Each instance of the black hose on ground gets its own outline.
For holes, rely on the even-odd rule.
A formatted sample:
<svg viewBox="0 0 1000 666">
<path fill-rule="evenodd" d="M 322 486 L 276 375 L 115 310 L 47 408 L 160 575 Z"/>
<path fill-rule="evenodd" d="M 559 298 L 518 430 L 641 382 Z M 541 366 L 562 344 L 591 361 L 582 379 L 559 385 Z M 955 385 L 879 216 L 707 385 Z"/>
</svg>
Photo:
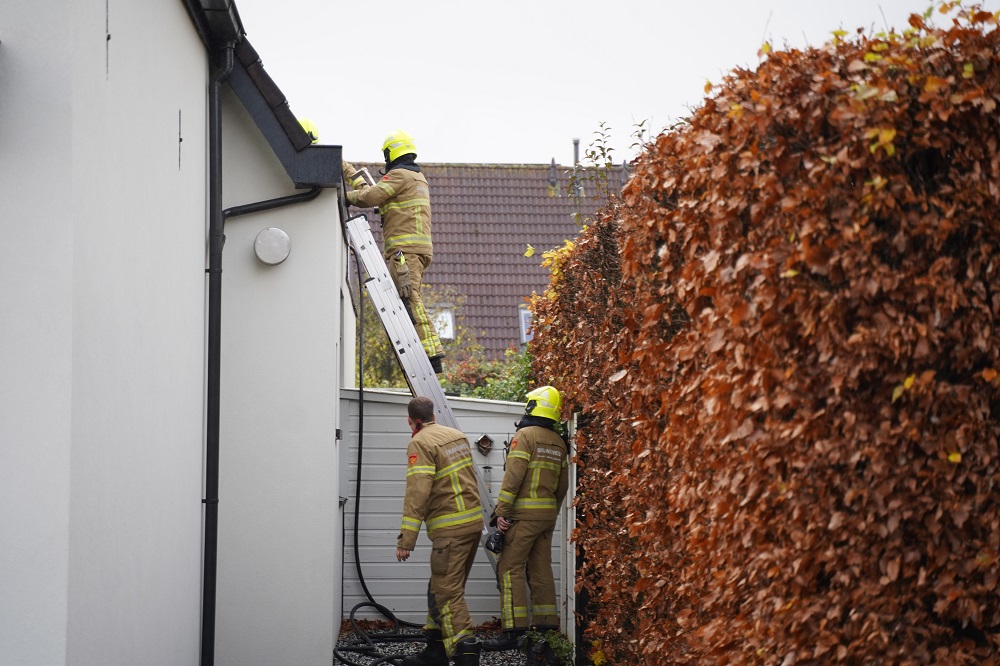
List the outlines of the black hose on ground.
<svg viewBox="0 0 1000 666">
<path fill-rule="evenodd" d="M 350 618 L 354 634 L 360 637 L 346 642 L 334 649 L 334 656 L 338 661 L 349 666 L 373 666 L 400 659 L 412 653 L 384 654 L 379 652 L 379 643 L 424 642 L 422 634 L 406 633 L 400 632 L 401 621 L 396 618 L 390 610 L 376 603 L 361 602 L 352 609 Z M 362 629 L 354 615 L 361 609 L 369 606 L 374 607 L 378 612 L 394 623 L 390 631 L 369 634 Z M 352 661 L 343 652 L 355 652 L 370 658 L 377 658 L 374 662 L 363 662 Z"/>
<path fill-rule="evenodd" d="M 359 287 L 360 318 L 358 347 L 359 393 L 358 455 L 353 530 L 355 563 L 359 581 L 365 594 L 369 601 L 357 604 L 351 611 L 350 618 L 355 634 L 361 637 L 334 649 L 334 657 L 342 663 L 351 666 L 374 666 L 403 658 L 406 654 L 386 655 L 378 655 L 377 642 L 407 642 L 425 640 L 421 634 L 407 634 L 399 633 L 400 627 L 421 628 L 420 624 L 399 620 L 388 608 L 376 602 L 367 586 L 361 566 L 359 544 L 359 523 L 361 488 L 361 477 L 363 454 L 364 410 L 364 318 L 363 285 L 360 262 L 354 248 L 350 248 L 355 257 Z M 355 616 L 359 609 L 372 607 L 393 624 L 393 631 L 375 634 L 374 637 L 361 629 Z M 378 656 L 377 661 L 361 663 L 350 660 L 343 652 L 357 652 L 372 657 Z"/>
</svg>

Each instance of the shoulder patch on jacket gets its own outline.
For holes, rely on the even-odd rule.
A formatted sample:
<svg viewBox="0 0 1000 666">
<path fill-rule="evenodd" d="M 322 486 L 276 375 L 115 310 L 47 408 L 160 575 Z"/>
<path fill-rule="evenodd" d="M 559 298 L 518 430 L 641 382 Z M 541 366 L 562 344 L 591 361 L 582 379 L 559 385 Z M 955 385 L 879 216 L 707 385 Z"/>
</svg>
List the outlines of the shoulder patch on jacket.
<svg viewBox="0 0 1000 666">
<path fill-rule="evenodd" d="M 417 454 L 412 454 L 408 456 L 408 463 L 409 465 L 413 465 L 417 462 L 418 458 Z"/>
<path fill-rule="evenodd" d="M 517 439 L 515 438 L 511 441 L 510 448 L 511 450 L 515 449 L 517 445 Z"/>
</svg>

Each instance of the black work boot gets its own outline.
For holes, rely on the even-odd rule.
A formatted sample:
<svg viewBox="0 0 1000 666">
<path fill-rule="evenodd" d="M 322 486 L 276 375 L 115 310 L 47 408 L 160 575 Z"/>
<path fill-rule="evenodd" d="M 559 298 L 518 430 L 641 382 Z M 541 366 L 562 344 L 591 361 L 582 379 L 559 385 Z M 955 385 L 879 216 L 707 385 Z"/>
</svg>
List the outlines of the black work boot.
<svg viewBox="0 0 1000 666">
<path fill-rule="evenodd" d="M 534 625 L 532 628 L 537 632 L 543 635 L 550 631 L 560 632 L 560 627 L 557 625 Z"/>
<path fill-rule="evenodd" d="M 454 659 L 455 666 L 480 666 L 480 654 L 484 644 L 476 637 L 468 637 L 463 639 L 455 644 Z"/>
<path fill-rule="evenodd" d="M 428 358 L 435 373 L 436 374 L 443 374 L 442 360 L 445 356 L 443 354 L 434 356 Z"/>
<path fill-rule="evenodd" d="M 512 650 L 518 648 L 520 639 L 525 635 L 527 630 L 523 628 L 517 628 L 513 629 L 504 629 L 498 638 L 486 640 L 482 642 L 483 649 L 487 651 L 493 651 Z"/>
<path fill-rule="evenodd" d="M 443 642 L 442 632 L 437 629 L 426 629 L 423 631 L 426 641 L 426 646 L 420 653 L 403 658 L 402 666 L 449 666 L 449 660 Z"/>
</svg>

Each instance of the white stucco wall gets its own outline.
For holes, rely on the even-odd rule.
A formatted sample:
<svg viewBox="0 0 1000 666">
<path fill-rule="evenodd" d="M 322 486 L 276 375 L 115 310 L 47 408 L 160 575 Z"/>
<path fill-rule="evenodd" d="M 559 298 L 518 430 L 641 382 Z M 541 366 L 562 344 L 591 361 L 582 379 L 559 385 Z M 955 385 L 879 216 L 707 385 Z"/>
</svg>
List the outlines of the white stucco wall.
<svg viewBox="0 0 1000 666">
<path fill-rule="evenodd" d="M 107 3 L 102 0 L 58 0 L 44 4 L 15 0 L 0 4 L 0 229 L 4 238 L 0 275 L 0 528 L 0 664 L 196 664 L 200 637 L 201 503 L 204 383 L 205 124 L 207 69 L 205 53 L 182 3 Z"/>
<path fill-rule="evenodd" d="M 329 190 L 310 202 L 227 220 L 222 293 L 222 351 L 218 598 L 216 664 L 238 666 L 282 664 L 329 665 L 340 620 L 340 514 L 338 503 L 339 392 L 341 380 L 341 291 L 344 280 L 345 250 L 335 191 Z M 224 120 L 224 203 L 227 208 L 297 193 L 234 95 L 227 93 Z M 285 262 L 270 267 L 257 259 L 253 247 L 258 233 L 268 227 L 278 227 L 289 236 L 291 251 Z"/>
<path fill-rule="evenodd" d="M 0 533 L 6 535 L 0 551 L 0 663 L 60 664 L 65 662 L 69 533 L 72 319 L 73 221 L 71 214 L 71 170 L 65 138 L 72 123 L 70 106 L 65 99 L 73 85 L 71 71 L 63 66 L 69 48 L 48 43 L 45 32 L 70 33 L 69 1 L 54 4 L 52 20 L 43 25 L 33 19 L 37 10 L 31 2 L 0 4 L 0 198 L 0 231 L 6 241 L 0 245 L 0 442 Z M 49 132 L 47 128 L 63 128 L 63 139 Z M 32 103 L 15 104 L 18 98 Z"/>
<path fill-rule="evenodd" d="M 365 583 L 376 602 L 388 608 L 401 620 L 423 623 L 427 612 L 426 593 L 429 570 L 430 543 L 423 526 L 412 556 L 406 563 L 396 562 L 395 547 L 401 521 L 406 471 L 406 445 L 410 438 L 406 418 L 406 406 L 412 396 L 408 393 L 373 390 L 364 391 L 364 446 L 358 544 Z M 504 446 L 515 434 L 514 422 L 524 413 L 524 404 L 449 397 L 449 403 L 460 428 L 473 444 L 473 458 L 495 504 L 503 478 Z M 349 458 L 341 462 L 348 501 L 345 508 L 346 533 L 344 555 L 344 610 L 346 616 L 359 603 L 368 601 L 358 577 L 354 552 L 354 524 L 360 416 L 359 391 L 342 390 L 345 431 L 350 448 L 344 452 Z M 480 624 L 500 615 L 500 602 L 495 575 L 485 551 L 480 549 L 466 588 L 466 599 L 474 622 Z M 564 569 L 560 564 L 564 556 L 563 523 L 560 519 L 553 537 L 552 561 L 557 590 L 561 587 Z M 475 447 L 476 440 L 485 433 L 494 440 L 492 451 L 485 457 Z M 368 606 L 357 613 L 358 618 L 382 618 L 377 611 Z M 560 591 L 559 600 L 565 617 L 565 595 Z"/>
</svg>

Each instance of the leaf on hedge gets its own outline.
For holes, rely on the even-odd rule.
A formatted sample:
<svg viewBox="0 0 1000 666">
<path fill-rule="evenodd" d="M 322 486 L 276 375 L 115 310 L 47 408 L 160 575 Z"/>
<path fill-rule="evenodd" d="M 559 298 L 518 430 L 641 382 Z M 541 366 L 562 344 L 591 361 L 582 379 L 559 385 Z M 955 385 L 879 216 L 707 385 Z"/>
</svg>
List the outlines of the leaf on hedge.
<svg viewBox="0 0 1000 666">
<path fill-rule="evenodd" d="M 792 269 L 788 269 L 781 274 L 781 277 L 786 278 L 792 278 L 796 277 L 799 273 L 799 271 Z"/>
<path fill-rule="evenodd" d="M 915 375 L 909 375 L 904 381 L 903 385 L 905 389 L 909 390 L 913 385 L 916 379 Z"/>
<path fill-rule="evenodd" d="M 987 368 L 982 371 L 981 375 L 984 380 L 988 382 L 992 382 L 997 378 L 998 374 L 996 370 L 992 368 Z"/>
<path fill-rule="evenodd" d="M 726 329 L 715 329 L 709 337 L 706 349 L 710 352 L 714 353 L 722 349 L 725 345 L 725 337 Z"/>
<path fill-rule="evenodd" d="M 717 268 L 720 257 L 720 253 L 716 250 L 712 250 L 705 255 L 702 259 L 703 264 L 707 272 L 712 272 Z"/>
<path fill-rule="evenodd" d="M 948 461 L 954 464 L 959 464 L 962 460 L 962 454 L 959 452 L 950 452 L 947 457 Z"/>
<path fill-rule="evenodd" d="M 888 562 L 886 568 L 886 576 L 892 581 L 896 581 L 899 576 L 901 568 L 901 561 L 900 557 L 895 557 Z"/>
<path fill-rule="evenodd" d="M 975 73 L 974 65 L 970 62 L 966 62 L 963 66 L 963 73 L 962 75 L 964 79 L 970 79 L 974 77 Z"/>
<path fill-rule="evenodd" d="M 893 390 L 891 402 L 894 403 L 901 397 L 905 390 L 905 388 L 902 384 L 898 384 Z"/>
<path fill-rule="evenodd" d="M 879 92 L 878 88 L 862 84 L 856 87 L 855 99 L 862 101 L 879 96 Z"/>
<path fill-rule="evenodd" d="M 740 326 L 747 316 L 748 311 L 748 307 L 746 303 L 741 301 L 732 306 L 729 311 L 730 324 L 734 327 Z"/>
<path fill-rule="evenodd" d="M 948 80 L 940 77 L 932 76 L 928 76 L 924 84 L 924 92 L 934 93 L 941 89 L 946 87 L 949 83 Z"/>
</svg>

